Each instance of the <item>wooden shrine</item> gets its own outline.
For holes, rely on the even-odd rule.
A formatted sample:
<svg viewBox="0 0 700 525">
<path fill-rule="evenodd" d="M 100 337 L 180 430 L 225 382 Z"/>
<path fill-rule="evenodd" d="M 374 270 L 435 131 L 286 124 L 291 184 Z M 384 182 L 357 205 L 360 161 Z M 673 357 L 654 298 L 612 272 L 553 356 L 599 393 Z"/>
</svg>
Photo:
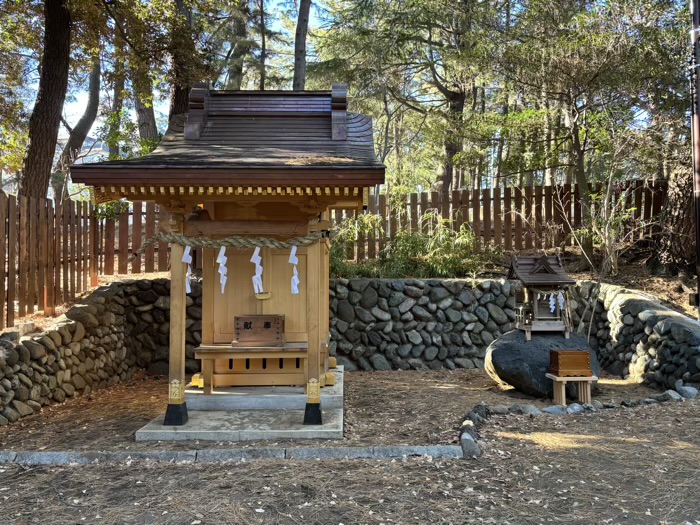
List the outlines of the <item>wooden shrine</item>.
<svg viewBox="0 0 700 525">
<path fill-rule="evenodd" d="M 518 298 L 519 306 L 516 312 L 516 328 L 525 331 L 527 341 L 531 340 L 531 333 L 541 331 L 545 332 L 558 331 L 564 332 L 567 340 L 572 330 L 572 323 L 569 302 L 568 287 L 575 284 L 574 280 L 567 275 L 559 256 L 513 256 L 509 272 L 508 279 L 515 279 L 520 281 L 523 289 Z"/>
<path fill-rule="evenodd" d="M 172 215 L 170 230 L 156 237 L 171 243 L 171 270 L 169 403 L 164 425 L 182 425 L 188 420 L 185 399 L 185 311 L 189 248 L 203 248 L 202 285 L 203 289 L 202 342 L 195 355 L 201 361 L 204 396 L 219 386 L 306 385 L 308 398 L 305 423 L 320 423 L 319 388 L 333 377 L 328 375 L 329 309 L 329 209 L 363 207 L 370 189 L 383 182 L 385 167 L 375 157 L 371 118 L 347 111 L 347 86 L 336 83 L 331 91 L 216 91 L 202 85 L 191 90 L 188 113 L 174 117 L 160 145 L 151 153 L 138 158 L 71 166 L 73 181 L 93 186 L 98 200 L 152 200 L 165 207 Z M 225 255 L 226 281 L 222 284 L 221 253 Z M 296 264 L 290 264 L 292 250 L 296 249 Z M 291 280 L 298 276 L 297 294 Z"/>
</svg>

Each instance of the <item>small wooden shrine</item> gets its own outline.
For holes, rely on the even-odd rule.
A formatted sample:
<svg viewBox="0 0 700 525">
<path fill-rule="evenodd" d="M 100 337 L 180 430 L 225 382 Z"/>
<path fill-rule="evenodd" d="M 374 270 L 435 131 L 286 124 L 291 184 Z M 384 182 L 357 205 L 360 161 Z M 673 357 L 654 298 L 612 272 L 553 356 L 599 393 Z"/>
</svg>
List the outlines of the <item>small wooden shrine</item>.
<svg viewBox="0 0 700 525">
<path fill-rule="evenodd" d="M 222 386 L 307 385 L 306 424 L 320 424 L 319 388 L 334 379 L 329 373 L 329 210 L 335 207 L 363 208 L 370 189 L 384 181 L 385 166 L 376 159 L 371 118 L 347 112 L 347 87 L 336 83 L 331 91 L 215 91 L 202 84 L 191 90 L 188 113 L 174 117 L 159 147 L 140 158 L 71 166 L 73 181 L 93 186 L 99 200 L 151 200 L 165 207 L 172 215 L 170 230 L 155 237 L 171 244 L 171 274 L 169 403 L 164 425 L 184 425 L 188 419 L 185 398 L 185 307 L 191 249 L 203 248 L 202 285 L 203 289 L 202 342 L 195 355 L 202 363 L 202 376 L 195 381 L 202 384 L 205 395 Z"/>
<path fill-rule="evenodd" d="M 575 281 L 567 275 L 559 256 L 513 256 L 509 272 L 508 279 L 519 280 L 522 284 L 522 290 L 519 294 L 518 299 L 519 306 L 516 315 L 516 328 L 525 331 L 526 340 L 530 341 L 532 332 L 545 332 L 560 331 L 564 333 L 567 340 L 572 330 L 572 325 L 568 287 L 574 285 Z"/>
</svg>

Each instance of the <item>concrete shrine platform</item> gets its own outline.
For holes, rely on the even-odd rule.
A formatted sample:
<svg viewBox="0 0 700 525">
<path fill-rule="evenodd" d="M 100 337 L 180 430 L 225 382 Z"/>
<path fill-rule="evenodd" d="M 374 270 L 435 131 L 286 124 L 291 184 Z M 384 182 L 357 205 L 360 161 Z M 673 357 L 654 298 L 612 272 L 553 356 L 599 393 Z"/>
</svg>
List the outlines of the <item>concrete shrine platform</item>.
<svg viewBox="0 0 700 525">
<path fill-rule="evenodd" d="M 163 426 L 163 414 L 135 432 L 135 441 L 179 441 L 194 440 L 227 441 L 298 439 L 343 439 L 343 400 L 344 396 L 343 367 L 332 369 L 336 376 L 336 384 L 321 389 L 321 405 L 323 425 L 303 425 L 304 411 L 306 400 L 303 387 L 239 387 L 221 388 L 206 397 L 199 388 L 188 388 L 186 392 L 189 420 L 184 426 Z"/>
</svg>

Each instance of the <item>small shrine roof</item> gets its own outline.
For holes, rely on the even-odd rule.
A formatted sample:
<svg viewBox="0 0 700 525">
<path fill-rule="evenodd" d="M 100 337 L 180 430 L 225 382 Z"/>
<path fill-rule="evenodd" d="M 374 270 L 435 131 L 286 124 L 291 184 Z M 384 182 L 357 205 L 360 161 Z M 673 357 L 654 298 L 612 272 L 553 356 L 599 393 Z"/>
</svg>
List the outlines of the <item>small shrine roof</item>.
<svg viewBox="0 0 700 525">
<path fill-rule="evenodd" d="M 563 286 L 575 284 L 575 280 L 567 275 L 563 265 L 559 256 L 553 256 L 541 255 L 539 256 L 513 256 L 508 276 L 509 279 L 518 279 L 526 286 Z"/>
<path fill-rule="evenodd" d="M 372 122 L 369 116 L 347 112 L 347 93 L 345 85 L 335 84 L 332 91 L 216 91 L 204 86 L 191 89 L 188 113 L 174 116 L 159 146 L 152 152 L 139 158 L 72 165 L 71 170 L 73 181 L 97 186 L 118 185 L 185 186 L 310 186 L 314 187 L 345 186 L 372 186 L 383 182 L 385 167 L 377 158 L 374 149 Z"/>
</svg>

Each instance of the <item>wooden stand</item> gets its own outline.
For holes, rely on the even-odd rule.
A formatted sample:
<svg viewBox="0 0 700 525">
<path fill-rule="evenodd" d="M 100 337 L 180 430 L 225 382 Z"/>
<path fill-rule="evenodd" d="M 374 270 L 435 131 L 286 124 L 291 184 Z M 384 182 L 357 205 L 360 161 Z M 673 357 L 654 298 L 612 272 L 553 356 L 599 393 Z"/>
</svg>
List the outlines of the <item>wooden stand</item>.
<svg viewBox="0 0 700 525">
<path fill-rule="evenodd" d="M 248 347 L 224 345 L 202 345 L 196 349 L 195 358 L 202 360 L 202 375 L 204 383 L 203 389 L 205 394 L 211 394 L 214 387 L 219 386 L 241 386 L 253 384 L 260 386 L 285 385 L 283 386 L 304 385 L 308 382 L 306 377 L 308 350 L 306 343 L 288 343 L 280 347 Z M 220 366 L 215 370 L 215 361 L 220 361 Z"/>
<path fill-rule="evenodd" d="M 597 381 L 598 377 L 594 376 L 586 377 L 561 377 L 548 373 L 544 375 L 554 381 L 554 403 L 557 405 L 566 405 L 566 386 L 567 382 L 576 382 L 578 385 L 578 401 L 583 404 L 588 404 L 592 402 L 591 391 L 591 382 Z"/>
</svg>

